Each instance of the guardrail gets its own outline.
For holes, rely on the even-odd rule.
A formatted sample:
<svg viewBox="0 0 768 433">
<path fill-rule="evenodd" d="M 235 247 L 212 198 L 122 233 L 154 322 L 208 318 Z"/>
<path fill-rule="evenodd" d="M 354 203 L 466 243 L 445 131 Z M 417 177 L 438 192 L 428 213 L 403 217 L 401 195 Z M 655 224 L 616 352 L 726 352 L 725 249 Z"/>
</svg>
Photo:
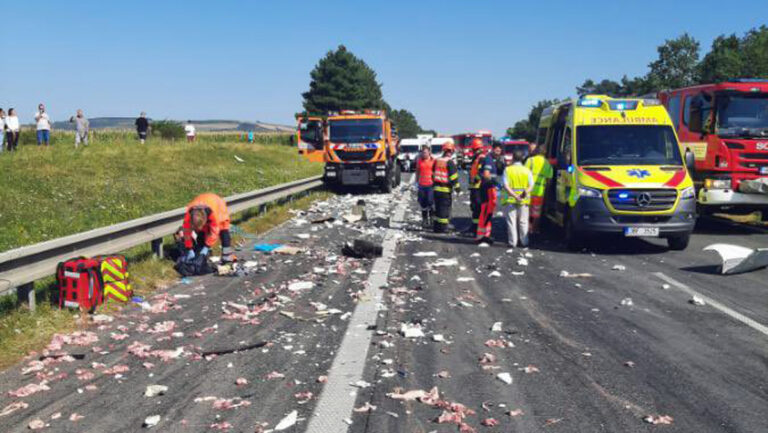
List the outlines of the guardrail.
<svg viewBox="0 0 768 433">
<path fill-rule="evenodd" d="M 91 256 L 119 252 L 150 241 L 155 255 L 162 256 L 162 238 L 176 232 L 181 223 L 186 209 L 183 207 L 172 210 L 40 243 L 19 248 L 0 253 L 0 296 L 10 294 L 16 289 L 20 300 L 26 297 L 31 310 L 35 309 L 34 281 L 54 274 L 58 263 L 69 258 L 79 256 Z M 322 185 L 321 175 L 236 195 L 225 198 L 231 214 L 259 206 L 265 206 L 271 202 L 291 198 L 295 195 L 317 188 Z"/>
</svg>

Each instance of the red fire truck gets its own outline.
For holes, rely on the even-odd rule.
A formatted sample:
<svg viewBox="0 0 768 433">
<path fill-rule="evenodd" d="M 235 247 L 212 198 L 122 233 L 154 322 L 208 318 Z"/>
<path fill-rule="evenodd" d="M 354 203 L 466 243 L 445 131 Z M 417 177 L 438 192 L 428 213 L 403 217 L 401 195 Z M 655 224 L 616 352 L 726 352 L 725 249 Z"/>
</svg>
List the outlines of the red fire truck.
<svg viewBox="0 0 768 433">
<path fill-rule="evenodd" d="M 694 160 L 691 172 L 698 190 L 699 211 L 703 213 L 722 211 L 734 213 L 747 213 L 757 210 L 762 211 L 763 219 L 768 219 L 768 80 L 748 79 L 740 79 L 714 84 L 702 85 L 660 92 L 658 96 L 666 107 L 677 130 L 681 146 L 685 151 L 687 161 Z"/>
<path fill-rule="evenodd" d="M 454 135 L 452 137 L 457 149 L 457 161 L 459 165 L 466 168 L 470 164 L 472 157 L 472 152 L 469 146 L 470 146 L 472 139 L 477 138 L 481 139 L 486 150 L 490 150 L 493 141 L 493 137 L 491 131 L 479 131 L 475 133 L 465 133 Z"/>
</svg>

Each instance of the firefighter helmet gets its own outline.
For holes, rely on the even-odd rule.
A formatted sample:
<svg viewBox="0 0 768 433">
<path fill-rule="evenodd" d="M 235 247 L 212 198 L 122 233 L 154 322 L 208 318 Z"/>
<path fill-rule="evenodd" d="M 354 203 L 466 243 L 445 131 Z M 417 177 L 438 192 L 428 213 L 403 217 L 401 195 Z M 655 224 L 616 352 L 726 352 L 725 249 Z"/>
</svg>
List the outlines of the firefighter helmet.
<svg viewBox="0 0 768 433">
<path fill-rule="evenodd" d="M 450 151 L 450 152 L 454 152 L 455 148 L 453 143 L 451 142 L 447 142 L 442 145 L 442 152 L 444 153 Z"/>
<path fill-rule="evenodd" d="M 478 138 L 474 138 L 471 142 L 471 144 L 470 148 L 475 151 L 480 150 L 483 148 L 483 144 L 482 140 Z"/>
</svg>

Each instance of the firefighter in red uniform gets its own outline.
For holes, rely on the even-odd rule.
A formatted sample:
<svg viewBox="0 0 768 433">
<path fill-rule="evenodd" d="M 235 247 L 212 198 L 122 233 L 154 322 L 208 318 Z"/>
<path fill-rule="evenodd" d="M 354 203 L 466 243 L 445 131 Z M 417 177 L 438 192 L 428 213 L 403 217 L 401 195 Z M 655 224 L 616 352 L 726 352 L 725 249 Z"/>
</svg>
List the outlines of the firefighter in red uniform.
<svg viewBox="0 0 768 433">
<path fill-rule="evenodd" d="M 452 158 L 454 151 L 454 147 L 453 143 L 449 142 L 442 146 L 443 155 L 435 161 L 433 174 L 435 207 L 434 231 L 438 233 L 445 233 L 448 229 L 452 203 L 452 191 L 460 192 L 460 187 L 458 177 L 458 172 L 455 163 Z"/>
<path fill-rule="evenodd" d="M 481 139 L 476 138 L 471 141 L 470 147 L 473 152 L 473 158 L 471 163 L 468 182 L 470 194 L 470 205 L 472 217 L 472 225 L 467 234 L 472 237 L 476 235 L 482 201 L 480 191 L 481 182 L 480 169 L 486 156 L 486 153 Z"/>
<path fill-rule="evenodd" d="M 231 246 L 230 225 L 230 218 L 225 201 L 220 197 L 211 193 L 206 193 L 198 196 L 188 204 L 182 227 L 184 247 L 186 251 L 185 257 L 188 262 L 199 256 L 207 257 L 218 240 L 221 239 L 223 263 L 231 262 L 235 260 L 234 252 Z M 196 239 L 193 238 L 193 231 L 196 235 Z"/>
<path fill-rule="evenodd" d="M 422 146 L 420 156 L 416 163 L 416 178 L 418 185 L 418 201 L 420 205 L 422 213 L 422 228 L 427 228 L 433 225 L 432 218 L 434 211 L 434 202 L 433 175 L 435 160 L 432 156 L 429 146 Z"/>
</svg>

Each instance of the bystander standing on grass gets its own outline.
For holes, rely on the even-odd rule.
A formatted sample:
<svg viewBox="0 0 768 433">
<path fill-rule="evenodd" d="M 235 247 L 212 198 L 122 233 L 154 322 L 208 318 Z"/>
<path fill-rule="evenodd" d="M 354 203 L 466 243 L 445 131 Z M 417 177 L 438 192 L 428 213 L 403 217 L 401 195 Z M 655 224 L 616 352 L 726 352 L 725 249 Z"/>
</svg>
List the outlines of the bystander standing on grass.
<svg viewBox="0 0 768 433">
<path fill-rule="evenodd" d="M 6 137 L 7 147 L 10 152 L 16 150 L 19 138 L 20 130 L 20 125 L 19 120 L 17 116 L 15 108 L 9 108 L 7 117 L 5 122 L 6 132 Z"/>
<path fill-rule="evenodd" d="M 4 111 L 1 107 L 0 110 L 0 153 L 4 152 L 5 132 L 6 131 L 5 120 L 6 116 Z"/>
<path fill-rule="evenodd" d="M 149 129 L 149 123 L 146 117 L 146 113 L 141 111 L 139 118 L 136 119 L 135 124 L 141 145 L 145 143 Z"/>
<path fill-rule="evenodd" d="M 75 148 L 78 148 L 79 144 L 82 142 L 84 146 L 88 146 L 89 125 L 89 121 L 84 115 L 82 109 L 78 109 L 76 115 L 76 116 L 70 118 L 70 122 L 75 124 Z"/>
<path fill-rule="evenodd" d="M 191 120 L 188 120 L 186 125 L 185 126 L 185 131 L 188 143 L 189 142 L 194 142 L 196 135 L 196 131 L 195 127 L 192 123 Z"/>
<path fill-rule="evenodd" d="M 37 142 L 38 146 L 44 143 L 47 147 L 50 143 L 50 137 L 51 123 L 50 118 L 45 108 L 44 104 L 40 103 L 38 107 L 38 111 L 35 115 L 37 138 Z"/>
</svg>

